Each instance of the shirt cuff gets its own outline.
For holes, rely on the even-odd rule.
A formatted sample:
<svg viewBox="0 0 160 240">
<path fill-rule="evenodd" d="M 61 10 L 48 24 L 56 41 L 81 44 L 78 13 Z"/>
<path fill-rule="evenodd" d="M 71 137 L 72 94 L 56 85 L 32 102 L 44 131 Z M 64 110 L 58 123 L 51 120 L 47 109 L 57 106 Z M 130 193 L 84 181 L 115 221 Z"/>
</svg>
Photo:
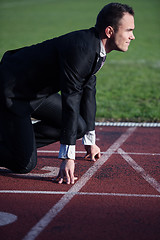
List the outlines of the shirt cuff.
<svg viewBox="0 0 160 240">
<path fill-rule="evenodd" d="M 69 145 L 61 144 L 60 147 L 59 155 L 58 158 L 63 159 L 75 159 L 75 145 Z"/>
<path fill-rule="evenodd" d="M 82 140 L 82 143 L 85 145 L 94 145 L 96 141 L 96 139 L 95 130 L 91 130 L 93 131 L 88 131 L 84 136 Z"/>
</svg>

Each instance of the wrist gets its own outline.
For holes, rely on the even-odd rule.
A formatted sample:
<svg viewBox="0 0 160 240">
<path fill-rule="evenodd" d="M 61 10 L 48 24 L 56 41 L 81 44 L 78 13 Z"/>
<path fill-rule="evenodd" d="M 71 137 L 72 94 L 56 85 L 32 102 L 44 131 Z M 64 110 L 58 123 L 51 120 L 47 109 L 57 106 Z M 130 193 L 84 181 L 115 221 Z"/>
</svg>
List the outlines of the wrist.
<svg viewBox="0 0 160 240">
<path fill-rule="evenodd" d="M 75 161 L 75 159 L 65 158 L 67 159 L 62 158 L 63 161 Z"/>
<path fill-rule="evenodd" d="M 58 158 L 66 160 L 64 159 L 75 159 L 75 145 L 69 145 L 61 144 L 60 147 L 59 155 Z"/>
<path fill-rule="evenodd" d="M 91 130 L 93 131 L 88 131 L 84 136 L 82 140 L 82 143 L 85 145 L 94 145 L 96 141 L 96 139 L 95 130 Z"/>
</svg>

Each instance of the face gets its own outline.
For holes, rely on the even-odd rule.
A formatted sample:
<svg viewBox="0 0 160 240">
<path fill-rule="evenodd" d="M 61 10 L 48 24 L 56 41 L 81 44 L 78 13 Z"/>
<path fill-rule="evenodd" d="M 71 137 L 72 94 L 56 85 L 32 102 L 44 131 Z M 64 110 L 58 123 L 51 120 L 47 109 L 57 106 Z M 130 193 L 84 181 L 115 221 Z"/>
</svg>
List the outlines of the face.
<svg viewBox="0 0 160 240">
<path fill-rule="evenodd" d="M 111 38 L 112 43 L 111 46 L 112 46 L 112 50 L 115 50 L 125 52 L 127 51 L 131 41 L 135 39 L 133 32 L 134 28 L 135 28 L 134 23 L 134 18 L 131 14 L 127 13 L 125 13 L 119 23 L 119 27 L 117 32 L 114 32 L 112 37 Z"/>
</svg>

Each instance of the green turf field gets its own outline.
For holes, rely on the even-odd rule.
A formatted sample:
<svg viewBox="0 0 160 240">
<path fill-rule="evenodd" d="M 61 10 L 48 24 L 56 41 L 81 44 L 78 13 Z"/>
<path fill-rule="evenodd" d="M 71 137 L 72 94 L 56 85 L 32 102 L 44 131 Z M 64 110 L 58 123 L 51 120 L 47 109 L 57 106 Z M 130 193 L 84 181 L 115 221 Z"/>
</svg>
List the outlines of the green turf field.
<svg viewBox="0 0 160 240">
<path fill-rule="evenodd" d="M 116 52 L 111 52 L 107 57 L 107 61 L 103 68 L 97 75 L 97 119 L 102 118 L 106 120 L 123 121 L 135 121 L 160 122 L 160 17 L 159 19 L 160 4 L 159 0 L 128 0 L 119 2 L 130 4 L 135 10 L 135 29 L 134 33 L 136 38 L 130 45 L 128 52 L 124 53 Z M 95 23 L 96 16 L 102 7 L 111 1 L 97 0 L 0 0 L 0 59 L 6 50 L 17 48 L 27 45 L 29 45 L 75 30 L 92 27 Z"/>
</svg>

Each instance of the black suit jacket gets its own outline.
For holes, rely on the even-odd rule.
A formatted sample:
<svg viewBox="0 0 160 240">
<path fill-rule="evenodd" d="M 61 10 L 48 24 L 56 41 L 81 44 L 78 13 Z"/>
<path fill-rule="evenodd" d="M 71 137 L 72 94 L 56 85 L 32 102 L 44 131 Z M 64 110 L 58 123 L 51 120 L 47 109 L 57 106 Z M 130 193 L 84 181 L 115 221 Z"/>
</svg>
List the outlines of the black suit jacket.
<svg viewBox="0 0 160 240">
<path fill-rule="evenodd" d="M 100 51 L 100 40 L 94 28 L 72 32 L 68 34 L 42 42 L 38 44 L 23 48 L 6 52 L 3 57 L 1 63 L 1 85 L 4 97 L 7 107 L 21 115 L 31 112 L 32 101 L 44 98 L 54 93 L 61 91 L 62 99 L 62 105 L 63 109 L 62 114 L 63 127 L 61 137 L 61 143 L 66 144 L 75 144 L 77 132 L 78 113 L 81 113 L 86 122 L 88 130 L 93 130 L 95 126 L 96 102 L 95 98 L 96 90 L 96 80 L 95 73 Z"/>
</svg>

